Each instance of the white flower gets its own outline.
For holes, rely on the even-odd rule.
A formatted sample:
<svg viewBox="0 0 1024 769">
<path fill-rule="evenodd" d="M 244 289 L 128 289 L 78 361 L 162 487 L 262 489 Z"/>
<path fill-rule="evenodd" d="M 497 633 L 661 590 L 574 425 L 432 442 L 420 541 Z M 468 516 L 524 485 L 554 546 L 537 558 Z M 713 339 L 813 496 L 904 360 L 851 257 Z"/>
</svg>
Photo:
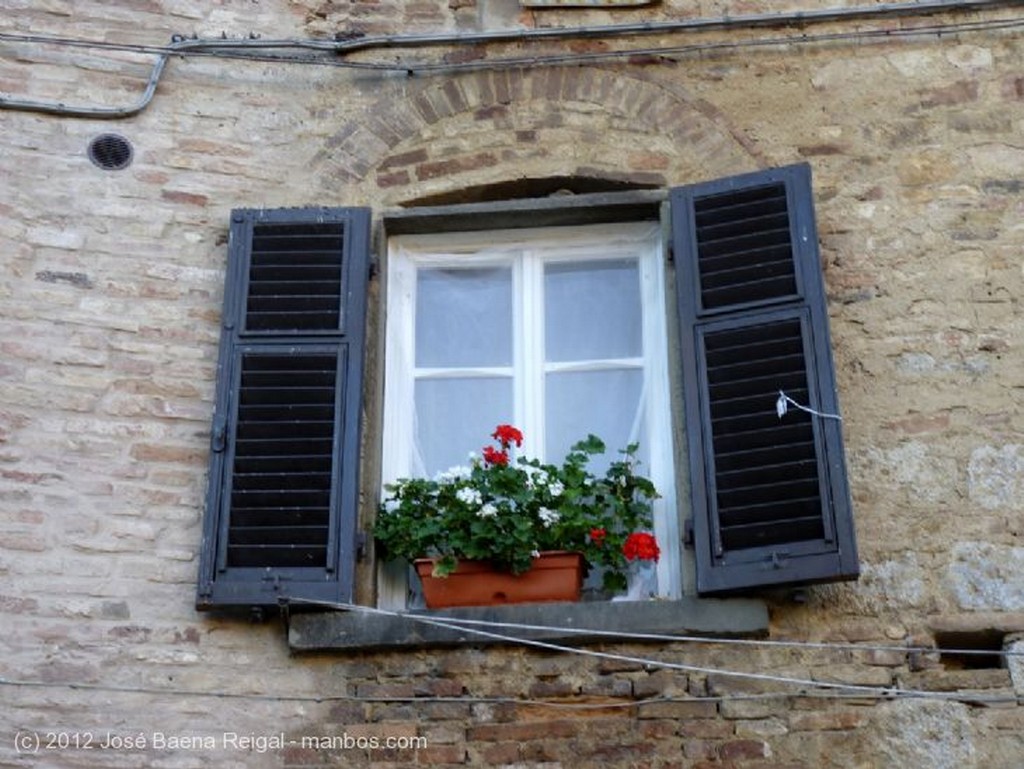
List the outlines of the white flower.
<svg viewBox="0 0 1024 769">
<path fill-rule="evenodd" d="M 481 505 L 482 499 L 481 493 L 475 489 L 465 487 L 459 489 L 456 493 L 456 498 L 463 503 L 472 506 Z"/>
<path fill-rule="evenodd" d="M 477 513 L 478 517 L 483 518 L 495 517 L 497 514 L 497 508 L 491 503 L 485 503 Z"/>
<path fill-rule="evenodd" d="M 557 497 L 561 495 L 564 491 L 564 485 L 559 481 L 555 481 L 548 486 L 549 494 L 553 497 Z"/>
<path fill-rule="evenodd" d="M 532 551 L 531 552 L 531 557 L 536 558 L 540 556 L 540 551 L 538 550 L 534 550 Z"/>
<path fill-rule="evenodd" d="M 551 510 L 545 507 L 541 507 L 538 512 L 538 515 L 545 528 L 549 528 L 560 519 L 560 514 L 556 511 Z"/>
<path fill-rule="evenodd" d="M 547 472 L 539 468 L 532 466 L 526 466 L 525 471 L 526 475 L 525 484 L 527 488 L 532 489 L 536 486 L 546 484 L 548 480 L 548 476 Z"/>
<path fill-rule="evenodd" d="M 385 513 L 393 513 L 400 507 L 400 503 L 398 499 L 394 497 L 391 497 L 384 501 L 384 505 L 383 505 Z"/>
<path fill-rule="evenodd" d="M 464 480 L 469 478 L 471 474 L 471 468 L 464 466 L 455 466 L 437 474 L 435 480 L 440 483 L 452 483 L 460 480 Z"/>
</svg>

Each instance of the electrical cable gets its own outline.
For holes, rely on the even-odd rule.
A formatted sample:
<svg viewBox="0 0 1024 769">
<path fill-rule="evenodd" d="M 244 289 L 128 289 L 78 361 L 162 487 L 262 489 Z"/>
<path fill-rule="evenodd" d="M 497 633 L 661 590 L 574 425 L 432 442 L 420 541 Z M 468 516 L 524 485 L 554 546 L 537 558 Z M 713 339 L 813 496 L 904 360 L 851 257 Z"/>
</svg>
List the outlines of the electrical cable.
<svg viewBox="0 0 1024 769">
<path fill-rule="evenodd" d="M 961 692 L 940 692 L 825 681 L 745 671 L 740 671 L 652 659 L 631 655 L 585 649 L 476 629 L 421 615 L 403 615 L 419 622 L 437 627 L 467 632 L 484 638 L 541 649 L 620 662 L 639 664 L 649 667 L 740 679 L 765 683 L 774 683 L 818 689 L 831 689 L 885 699 L 909 698 L 966 701 L 982 703 L 987 702 L 1006 701 L 1006 696 L 965 694 Z"/>
<path fill-rule="evenodd" d="M 77 40 L 72 38 L 0 33 L 0 41 L 92 48 L 158 55 L 141 98 L 128 107 L 76 107 L 57 102 L 44 102 L 0 97 L 0 109 L 32 111 L 71 117 L 120 118 L 136 115 L 150 104 L 169 56 L 201 56 L 285 64 L 299 64 L 416 75 L 460 72 L 483 69 L 519 68 L 589 63 L 634 57 L 664 57 L 712 51 L 848 40 L 953 34 L 1014 28 L 1024 25 L 1024 19 L 1007 19 L 812 35 L 803 34 L 760 39 L 582 53 L 523 56 L 460 62 L 361 62 L 338 57 L 372 49 L 472 45 L 490 42 L 525 42 L 549 38 L 566 39 L 598 37 L 616 37 L 728 28 L 799 25 L 858 18 L 934 14 L 940 12 L 971 10 L 1018 4 L 1007 0 L 950 0 L 928 3 L 896 3 L 884 5 L 762 15 L 689 19 L 677 21 L 571 28 L 518 29 L 494 32 L 368 37 L 352 37 L 337 41 L 315 40 L 212 39 L 204 40 L 175 37 L 170 46 L 153 46 Z M 273 49 L 284 50 L 299 49 L 333 54 L 330 58 L 261 53 Z"/>
<path fill-rule="evenodd" d="M 636 55 L 713 50 L 864 39 L 876 37 L 891 38 L 966 33 L 1014 28 L 1024 25 L 1024 20 L 1018 17 L 906 27 L 891 27 L 814 35 L 805 33 L 767 38 L 579 53 L 525 56 L 465 62 L 364 62 L 324 57 L 301 57 L 261 53 L 257 51 L 295 49 L 342 55 L 378 47 L 389 48 L 413 47 L 412 40 L 423 46 L 480 44 L 479 36 L 463 35 L 357 39 L 359 48 L 329 41 L 292 39 L 266 40 L 255 38 L 230 40 L 214 39 L 178 39 L 169 46 L 159 46 L 78 40 L 73 38 L 0 33 L 0 41 L 115 51 L 148 55 L 237 59 L 257 62 L 298 64 L 383 71 L 420 73 L 463 69 L 491 65 L 524 66 L 536 63 L 574 63 Z M 547 28 L 520 32 L 556 32 L 547 38 L 585 38 L 594 36 L 591 31 L 601 31 L 611 38 L 641 34 L 641 30 L 611 26 L 594 28 Z M 501 35 L 489 38 L 490 42 L 528 41 L 542 38 Z M 642 31 L 651 32 L 656 28 L 644 25 Z"/>
<path fill-rule="evenodd" d="M 865 693 L 846 693 L 838 691 L 768 692 L 752 693 L 736 692 L 720 695 L 686 696 L 659 696 L 627 700 L 606 700 L 598 702 L 571 702 L 555 699 L 539 699 L 527 697 L 463 695 L 455 696 L 413 695 L 405 696 L 276 694 L 190 689 L 172 687 L 134 686 L 92 683 L 20 680 L 0 677 L 0 687 L 84 691 L 160 696 L 277 702 L 317 703 L 348 702 L 367 704 L 414 703 L 504 704 L 572 711 L 623 709 L 673 702 L 732 702 L 765 701 L 795 698 L 821 700 L 862 700 L 866 698 Z M 1020 698 L 1008 695 L 992 695 L 977 699 L 952 693 L 932 692 L 947 695 L 940 699 L 990 704 L 1018 702 Z M 892 700 L 897 698 L 887 695 L 878 699 Z"/>
<path fill-rule="evenodd" d="M 104 41 L 86 41 L 63 37 L 2 33 L 0 39 L 23 42 L 48 43 L 57 42 L 72 46 L 160 54 L 172 54 L 205 49 L 250 48 L 306 48 L 343 54 L 361 50 L 531 41 L 542 39 L 605 37 L 794 25 L 801 26 L 866 18 L 913 16 L 921 17 L 943 13 L 974 11 L 1019 6 L 1020 0 L 919 0 L 915 2 L 903 2 L 757 14 L 731 15 L 578 27 L 515 28 L 476 32 L 440 33 L 412 33 L 371 36 L 341 33 L 335 40 L 293 39 L 270 40 L 254 35 L 241 39 L 201 39 L 175 35 L 170 46 L 127 44 Z"/>
<path fill-rule="evenodd" d="M 567 636 L 576 635 L 591 638 L 606 638 L 611 641 L 620 642 L 636 641 L 647 642 L 651 641 L 705 644 L 709 645 L 801 649 L 823 651 L 857 651 L 890 652 L 913 654 L 940 654 L 961 656 L 1012 657 L 1024 657 L 1024 651 L 950 648 L 942 647 L 799 641 L 668 634 L 624 631 L 604 631 L 596 629 L 450 617 L 445 616 L 443 620 L 454 625 L 477 626 L 511 630 L 523 630 L 554 633 Z M 333 609 L 342 611 L 381 613 L 391 617 L 414 618 L 425 616 L 414 612 L 394 612 L 354 604 L 336 603 L 303 599 L 291 599 L 292 603 Z"/>
<path fill-rule="evenodd" d="M 321 695 L 298 695 L 192 690 L 174 688 L 123 686 L 104 684 L 19 680 L 0 678 L 0 686 L 35 688 L 61 688 L 169 696 L 209 697 L 289 702 L 319 702 L 342 701 L 369 702 L 510 702 L 515 704 L 574 709 L 606 709 L 612 707 L 638 707 L 659 702 L 722 702 L 769 698 L 900 699 L 922 699 L 980 704 L 1019 703 L 1021 698 L 1014 694 L 985 694 L 974 691 L 949 692 L 843 683 L 720 668 L 569 646 L 470 627 L 474 625 L 537 630 L 555 630 L 567 633 L 594 632 L 580 629 L 450 618 L 387 610 L 351 604 L 293 599 L 292 603 L 398 618 L 477 636 L 485 639 L 549 651 L 640 665 L 645 669 L 662 669 L 798 687 L 797 691 L 749 693 L 737 692 L 720 695 L 689 697 L 659 697 L 617 702 L 577 703 L 529 698 L 461 696 L 457 697 Z M 690 641 L 711 644 L 741 644 L 815 649 L 920 651 L 927 652 L 999 654 L 995 651 L 963 650 L 846 644 L 833 644 L 634 633 L 606 633 L 616 641 L 641 640 Z M 1003 651 L 1005 656 L 1016 656 L 1022 653 Z"/>
</svg>

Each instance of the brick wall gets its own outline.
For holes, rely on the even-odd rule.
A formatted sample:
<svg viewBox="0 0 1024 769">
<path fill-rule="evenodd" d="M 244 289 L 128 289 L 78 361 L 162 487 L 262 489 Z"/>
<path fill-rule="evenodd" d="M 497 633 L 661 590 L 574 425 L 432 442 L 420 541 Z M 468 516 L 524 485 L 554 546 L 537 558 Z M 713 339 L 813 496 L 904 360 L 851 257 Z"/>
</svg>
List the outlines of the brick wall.
<svg viewBox="0 0 1024 769">
<path fill-rule="evenodd" d="M 932 698 L 843 697 L 651 664 L 508 647 L 436 649 L 386 653 L 292 655 L 282 624 L 200 615 L 193 608 L 229 211 L 237 206 L 364 205 L 381 208 L 527 178 L 576 177 L 665 186 L 807 159 L 812 165 L 863 573 L 858 583 L 769 596 L 772 639 L 891 646 L 961 640 L 1012 643 L 1024 626 L 1022 518 L 1021 271 L 1024 101 L 1019 32 L 989 32 L 934 37 L 776 46 L 525 70 L 481 68 L 449 76 L 383 74 L 265 62 L 173 58 L 149 108 L 126 120 L 76 119 L 0 110 L 0 615 L 0 764 L 16 766 L 217 766 L 430 765 L 725 767 L 1020 767 L 1024 721 L 1009 672 L 994 661 L 979 670 L 956 658 L 866 648 L 825 650 L 673 644 L 607 644 L 587 649 L 675 664 L 935 692 Z M 521 12 L 505 3 L 174 2 L 105 2 L 15 2 L 0 31 L 162 45 L 174 34 L 285 37 L 472 29 L 501 17 L 529 27 L 760 12 L 779 7 L 765 2 L 671 2 L 636 11 Z M 149 56 L 0 41 L 0 93 L 77 104 L 119 105 L 138 99 L 152 60 Z M 85 157 L 89 139 L 112 130 L 132 141 L 136 159 L 125 171 L 102 172 Z M 516 53 L 522 46 L 427 51 L 425 57 L 476 60 Z M 419 746 L 364 749 L 370 737 L 425 738 Z M 46 742 L 47 733 L 104 743 L 108 732 L 116 739 L 105 749 Z M 18 755 L 17 734 L 43 736 L 40 755 Z M 586 53 L 614 44 L 591 40 L 568 47 Z M 702 43 L 753 32 L 694 35 Z M 971 21 L 1013 14 L 1005 10 L 970 15 Z"/>
</svg>

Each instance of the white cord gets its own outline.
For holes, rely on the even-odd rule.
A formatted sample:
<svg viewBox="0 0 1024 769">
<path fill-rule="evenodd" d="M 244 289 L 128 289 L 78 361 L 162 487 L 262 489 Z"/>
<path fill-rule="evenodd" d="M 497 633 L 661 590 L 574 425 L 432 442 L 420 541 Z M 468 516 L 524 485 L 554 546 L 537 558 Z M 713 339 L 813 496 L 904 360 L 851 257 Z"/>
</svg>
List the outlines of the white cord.
<svg viewBox="0 0 1024 769">
<path fill-rule="evenodd" d="M 699 666 L 635 656 L 589 650 L 466 627 L 471 624 L 615 636 L 615 640 L 664 640 L 672 642 L 688 641 L 712 644 L 737 644 L 805 647 L 815 649 L 876 649 L 935 653 L 952 651 L 943 649 L 842 644 L 826 644 L 748 639 L 734 639 L 630 633 L 599 632 L 582 629 L 435 617 L 344 603 L 306 600 L 293 600 L 297 603 L 404 619 L 501 641 L 559 652 L 634 663 L 650 668 L 660 668 L 785 684 L 803 687 L 799 692 L 732 693 L 705 697 L 656 697 L 619 703 L 568 703 L 508 697 L 438 697 L 425 700 L 421 697 L 360 697 L 348 695 L 281 695 L 246 692 L 207 691 L 154 687 L 136 687 L 89 683 L 15 680 L 0 677 L 0 686 L 64 688 L 128 693 L 306 702 L 345 701 L 376 702 L 505 702 L 571 709 L 631 707 L 666 701 L 726 701 L 763 699 L 795 696 L 821 698 L 871 697 L 881 699 L 912 698 L 987 704 L 1018 702 L 1017 695 L 927 691 L 831 682 Z M 1019 652 L 1002 651 L 1005 656 L 1023 654 Z"/>
<path fill-rule="evenodd" d="M 821 418 L 827 418 L 842 421 L 842 417 L 837 414 L 822 413 L 799 403 L 780 390 L 778 398 L 776 402 L 776 411 L 780 420 L 788 412 L 788 406 L 791 405 L 802 411 Z"/>
<path fill-rule="evenodd" d="M 687 672 L 769 682 L 818 689 L 837 690 L 843 692 L 852 692 L 884 699 L 895 698 L 912 698 L 980 702 L 1000 702 L 1007 699 L 1002 695 L 980 695 L 957 692 L 940 692 L 833 682 L 701 666 L 567 646 L 550 642 L 530 639 L 468 627 L 465 622 L 451 618 L 437 618 L 425 615 L 394 611 L 350 604 L 334 604 L 329 602 L 301 601 L 369 614 L 401 618 L 445 629 L 467 633 L 486 638 L 553 651 L 638 664 L 648 667 L 678 670 Z"/>
</svg>

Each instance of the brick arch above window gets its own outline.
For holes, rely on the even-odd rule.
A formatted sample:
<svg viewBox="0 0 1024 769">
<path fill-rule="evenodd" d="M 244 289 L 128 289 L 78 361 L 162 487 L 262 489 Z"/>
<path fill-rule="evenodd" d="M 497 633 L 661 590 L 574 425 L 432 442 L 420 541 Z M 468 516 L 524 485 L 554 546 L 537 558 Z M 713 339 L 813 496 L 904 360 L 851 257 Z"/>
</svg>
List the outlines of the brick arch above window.
<svg viewBox="0 0 1024 769">
<path fill-rule="evenodd" d="M 675 180 L 712 178 L 770 164 L 748 140 L 709 105 L 675 84 L 659 82 L 655 76 L 606 68 L 544 68 L 531 71 L 485 71 L 385 86 L 377 102 L 350 118 L 328 138 L 310 163 L 324 189 L 358 186 L 363 194 L 373 190 L 382 204 L 391 205 L 449 190 L 487 184 L 509 178 L 508 169 L 535 176 L 590 176 L 638 186 L 666 186 Z"/>
</svg>

